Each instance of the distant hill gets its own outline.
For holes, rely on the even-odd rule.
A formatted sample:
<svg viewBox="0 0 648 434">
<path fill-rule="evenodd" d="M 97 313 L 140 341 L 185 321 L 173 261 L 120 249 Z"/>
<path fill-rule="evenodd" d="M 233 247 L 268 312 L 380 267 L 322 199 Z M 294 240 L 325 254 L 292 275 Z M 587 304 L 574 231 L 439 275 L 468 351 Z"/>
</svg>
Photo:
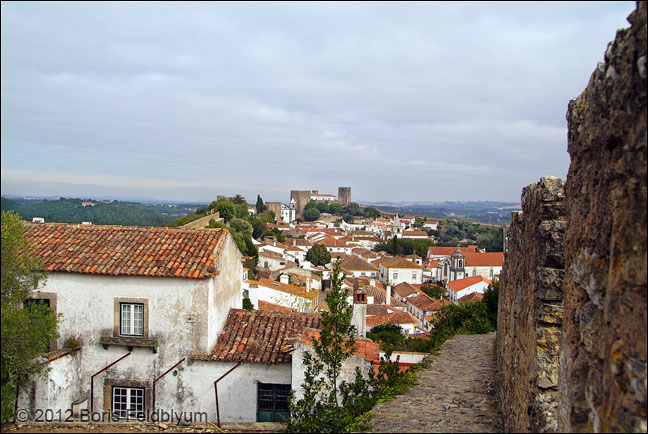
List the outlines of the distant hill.
<svg viewBox="0 0 648 434">
<path fill-rule="evenodd" d="M 390 212 L 431 217 L 439 219 L 443 218 L 464 219 L 484 223 L 489 223 L 503 225 L 510 222 L 510 212 L 522 209 L 519 203 L 505 202 L 481 201 L 475 202 L 465 201 L 467 202 L 361 202 L 364 204 L 375 206 L 382 210 Z"/>
<path fill-rule="evenodd" d="M 195 205 L 187 204 L 144 204 L 136 202 L 104 201 L 74 198 L 60 198 L 56 200 L 39 199 L 13 198 L 1 197 L 1 211 L 14 210 L 22 219 L 31 221 L 33 217 L 43 217 L 46 222 L 77 223 L 88 221 L 94 224 L 103 224 L 133 226 L 165 226 L 179 218 L 195 212 Z M 83 206 L 83 202 L 91 202 L 95 204 Z"/>
</svg>

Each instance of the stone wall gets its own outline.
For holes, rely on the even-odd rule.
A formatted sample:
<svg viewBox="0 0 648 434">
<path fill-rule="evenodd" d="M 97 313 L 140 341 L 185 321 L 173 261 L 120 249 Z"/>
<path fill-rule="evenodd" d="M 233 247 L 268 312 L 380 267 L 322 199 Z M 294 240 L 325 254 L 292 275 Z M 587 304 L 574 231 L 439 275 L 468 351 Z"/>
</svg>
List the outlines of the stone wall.
<svg viewBox="0 0 648 434">
<path fill-rule="evenodd" d="M 619 30 L 615 40 L 608 45 L 604 59 L 591 76 L 588 86 L 580 96 L 570 102 L 568 112 L 568 148 L 571 158 L 566 187 L 568 219 L 565 241 L 566 274 L 564 283 L 565 305 L 564 344 L 561 349 L 561 401 L 560 428 L 567 431 L 609 431 L 646 432 L 646 292 L 647 288 L 646 247 L 646 146 L 647 87 L 646 64 L 646 2 L 639 2 L 638 7 L 629 17 L 631 28 Z"/>
<path fill-rule="evenodd" d="M 646 432 L 647 230 L 646 144 L 647 140 L 646 2 L 639 2 L 635 11 L 629 16 L 630 28 L 619 30 L 582 94 L 570 102 L 568 112 L 568 147 L 571 163 L 564 189 L 561 180 L 546 177 L 522 191 L 522 213 L 514 213 L 507 233 L 505 261 L 501 279 L 497 342 L 500 395 L 506 431 L 561 431 L 566 432 L 609 431 Z"/>
<path fill-rule="evenodd" d="M 533 432 L 555 431 L 557 427 L 557 415 L 559 348 L 562 319 L 562 282 L 564 271 L 563 243 L 565 226 L 564 179 L 547 177 L 524 189 L 522 196 L 522 212 L 512 213 L 510 226 L 507 231 L 506 258 L 501 276 L 498 327 L 497 338 L 500 394 L 506 431 Z"/>
</svg>

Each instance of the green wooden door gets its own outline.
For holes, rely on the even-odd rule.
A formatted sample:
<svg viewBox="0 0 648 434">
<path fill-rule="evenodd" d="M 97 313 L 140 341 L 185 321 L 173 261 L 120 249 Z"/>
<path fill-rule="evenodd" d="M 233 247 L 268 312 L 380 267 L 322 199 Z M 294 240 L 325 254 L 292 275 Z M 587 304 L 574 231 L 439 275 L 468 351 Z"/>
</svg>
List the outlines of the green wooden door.
<svg viewBox="0 0 648 434">
<path fill-rule="evenodd" d="M 288 405 L 290 389 L 290 385 L 282 384 L 278 384 L 258 383 L 257 392 L 258 401 L 257 408 L 257 422 L 284 422 L 289 416 L 289 409 Z"/>
</svg>

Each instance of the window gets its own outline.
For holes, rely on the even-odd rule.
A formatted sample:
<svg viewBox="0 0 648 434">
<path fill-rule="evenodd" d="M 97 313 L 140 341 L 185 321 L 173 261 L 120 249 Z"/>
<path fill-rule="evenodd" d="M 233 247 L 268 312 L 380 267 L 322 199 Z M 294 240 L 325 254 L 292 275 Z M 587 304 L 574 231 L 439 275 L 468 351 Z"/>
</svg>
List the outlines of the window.
<svg viewBox="0 0 648 434">
<path fill-rule="evenodd" d="M 393 273 L 393 277 L 394 281 L 396 279 L 398 279 L 398 273 Z"/>
<path fill-rule="evenodd" d="M 416 280 L 417 279 L 417 275 L 416 273 L 412 273 L 412 279 Z"/>
<path fill-rule="evenodd" d="M 288 404 L 291 386 L 288 384 L 277 384 L 257 383 L 257 390 L 258 403 L 257 408 L 257 422 L 283 422 L 290 416 Z"/>
<path fill-rule="evenodd" d="M 149 337 L 149 303 L 148 299 L 142 298 L 128 298 L 114 297 L 114 320 L 113 337 L 131 337 L 136 339 Z"/>
<path fill-rule="evenodd" d="M 112 391 L 112 414 L 121 419 L 134 418 L 140 418 L 144 417 L 145 405 L 144 388 L 123 387 L 113 386 Z"/>
<path fill-rule="evenodd" d="M 44 306 L 51 309 L 51 299 L 35 298 L 26 298 L 23 303 L 23 308 L 30 311 L 31 322 L 37 322 L 35 316 L 40 316 L 37 314 L 33 314 L 31 309 L 39 309 L 40 306 Z M 39 352 L 50 352 L 55 345 L 51 344 L 56 342 L 47 342 L 42 344 L 42 347 L 39 348 Z"/>
<path fill-rule="evenodd" d="M 144 336 L 144 305 L 137 303 L 120 303 L 120 335 L 127 335 Z"/>
</svg>

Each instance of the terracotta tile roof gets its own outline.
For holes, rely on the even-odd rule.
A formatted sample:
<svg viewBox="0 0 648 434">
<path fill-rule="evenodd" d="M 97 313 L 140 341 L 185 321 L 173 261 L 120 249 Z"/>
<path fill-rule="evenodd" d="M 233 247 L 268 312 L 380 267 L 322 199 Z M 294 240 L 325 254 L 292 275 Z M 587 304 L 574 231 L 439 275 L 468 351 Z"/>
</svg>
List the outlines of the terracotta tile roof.
<svg viewBox="0 0 648 434">
<path fill-rule="evenodd" d="M 367 317 L 366 322 L 367 327 L 375 327 L 379 325 L 388 323 L 393 324 L 416 324 L 417 320 L 410 314 L 406 312 L 397 312 L 395 313 L 391 313 L 384 315 L 378 315 Z"/>
<path fill-rule="evenodd" d="M 451 247 L 433 246 L 428 249 L 429 255 L 437 255 L 452 256 L 456 251 L 458 247 L 457 246 Z M 467 247 L 459 247 L 460 251 L 464 255 L 469 252 L 477 253 L 477 246 L 472 245 Z"/>
<path fill-rule="evenodd" d="M 374 304 L 385 304 L 386 300 L 386 291 L 382 289 L 375 286 L 369 285 L 363 286 L 363 288 L 367 296 L 374 296 Z M 395 297 L 391 297 L 390 304 L 391 307 L 406 307 L 406 304 L 402 302 Z"/>
<path fill-rule="evenodd" d="M 380 345 L 368 339 L 357 337 L 354 347 L 354 353 L 364 358 L 367 362 L 376 363 L 380 363 L 380 358 L 379 354 L 380 350 Z M 301 342 L 305 344 L 312 345 L 312 338 L 318 339 L 320 335 L 319 331 L 311 329 L 304 330 L 301 337 Z"/>
<path fill-rule="evenodd" d="M 191 229 L 156 227 L 132 227 L 95 225 L 91 226 L 71 224 L 28 224 L 27 239 L 29 243 L 35 250 L 35 255 L 42 258 L 44 270 L 85 274 L 172 277 L 203 279 L 213 274 L 225 239 L 228 231 L 219 229 Z"/>
<path fill-rule="evenodd" d="M 273 303 L 262 300 L 259 300 L 257 310 L 264 312 L 290 313 L 294 311 L 289 307 L 288 307 Z"/>
<path fill-rule="evenodd" d="M 367 312 L 366 314 L 369 318 L 369 316 L 380 315 L 385 315 L 390 312 L 388 307 L 384 304 L 367 304 Z"/>
<path fill-rule="evenodd" d="M 292 359 L 290 351 L 291 343 L 300 338 L 305 328 L 321 328 L 321 318 L 319 314 L 264 312 L 249 310 L 230 309 L 229 315 L 212 354 L 207 356 L 193 356 L 198 359 L 225 362 L 245 362 L 271 364 L 290 363 Z"/>
<path fill-rule="evenodd" d="M 422 311 L 433 312 L 439 310 L 443 307 L 452 303 L 446 300 L 434 299 L 423 294 L 420 295 L 415 297 L 408 298 L 407 302 Z"/>
<path fill-rule="evenodd" d="M 475 276 L 466 278 L 447 282 L 448 288 L 456 292 L 460 291 L 471 286 L 481 282 L 484 282 L 490 285 L 491 281 L 487 279 L 482 276 Z"/>
<path fill-rule="evenodd" d="M 410 296 L 414 294 L 423 294 L 413 286 L 410 284 L 406 282 L 402 282 L 393 287 L 393 291 L 401 297 L 405 298 Z"/>
<path fill-rule="evenodd" d="M 403 237 L 415 237 L 413 236 L 420 237 L 426 237 L 427 239 L 428 235 L 427 232 L 423 231 L 404 231 L 403 233 Z"/>
<path fill-rule="evenodd" d="M 341 261 L 341 267 L 346 270 L 353 271 L 367 271 L 376 273 L 380 270 L 375 266 L 371 264 L 357 256 L 353 255 L 349 255 Z"/>
<path fill-rule="evenodd" d="M 496 252 L 474 253 L 466 252 L 468 253 L 464 253 L 465 259 L 465 266 L 503 266 L 504 254 L 503 252 Z"/>
<path fill-rule="evenodd" d="M 468 302 L 474 302 L 479 301 L 483 299 L 483 294 L 476 292 L 474 292 L 459 298 L 457 301 L 462 304 Z"/>
<path fill-rule="evenodd" d="M 393 258 L 382 258 L 381 262 L 385 268 L 409 269 L 411 268 L 416 269 L 421 269 L 421 266 L 406 259 L 402 257 L 395 257 Z"/>
</svg>

